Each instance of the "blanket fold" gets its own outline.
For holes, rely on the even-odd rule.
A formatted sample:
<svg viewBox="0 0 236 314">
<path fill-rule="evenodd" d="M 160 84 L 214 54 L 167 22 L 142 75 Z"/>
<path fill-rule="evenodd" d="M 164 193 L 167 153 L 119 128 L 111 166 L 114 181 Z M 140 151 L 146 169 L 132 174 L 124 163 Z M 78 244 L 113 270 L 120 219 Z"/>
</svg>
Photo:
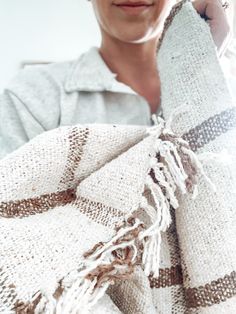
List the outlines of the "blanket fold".
<svg viewBox="0 0 236 314">
<path fill-rule="evenodd" d="M 2 275 L 4 279 L 4 287 L 1 292 L 4 299 L 7 292 L 14 292 L 11 300 L 7 300 L 16 311 L 34 311 L 38 313 L 77 313 L 92 308 L 104 294 L 108 287 L 118 279 L 127 279 L 137 265 L 142 265 L 145 276 L 152 274 L 158 277 L 160 252 L 161 232 L 166 230 L 171 220 L 169 212 L 170 206 L 176 208 L 179 204 L 176 195 L 177 187 L 180 193 L 194 192 L 197 175 L 202 173 L 199 161 L 194 157 L 191 161 L 192 153 L 187 142 L 177 137 L 169 130 L 165 128 L 165 122 L 160 118 L 156 125 L 152 128 L 99 125 L 64 127 L 47 132 L 39 136 L 2 160 L 0 166 L 1 180 L 1 215 L 0 224 L 2 232 Z M 92 145 L 99 134 L 106 131 L 109 136 L 103 141 L 112 142 L 108 151 L 104 150 L 100 144 Z M 155 205 L 151 206 L 143 193 L 148 190 L 152 194 Z M 98 157 L 100 168 L 94 166 L 95 157 L 91 164 L 90 154 L 86 154 L 86 150 Z M 83 179 L 78 176 L 80 164 L 83 170 Z M 24 267 L 31 270 L 22 277 Z M 7 268 L 13 268 L 10 278 L 7 273 Z M 141 209 L 146 218 L 136 213 Z M 80 145 L 75 148 L 78 137 Z M 2 309 L 7 309 L 3 301 Z"/>
</svg>

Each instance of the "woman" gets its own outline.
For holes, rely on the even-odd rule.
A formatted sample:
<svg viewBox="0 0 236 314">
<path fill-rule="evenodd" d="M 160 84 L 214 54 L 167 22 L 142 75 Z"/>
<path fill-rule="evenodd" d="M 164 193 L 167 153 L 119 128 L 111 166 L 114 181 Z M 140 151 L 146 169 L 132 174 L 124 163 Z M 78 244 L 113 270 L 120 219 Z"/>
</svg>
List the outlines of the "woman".
<svg viewBox="0 0 236 314">
<path fill-rule="evenodd" d="M 150 113 L 159 113 L 161 104 L 160 83 L 156 61 L 156 50 L 166 17 L 175 3 L 175 0 L 92 0 L 92 5 L 101 30 L 102 40 L 100 48 L 93 47 L 79 58 L 78 60 L 25 69 L 8 85 L 0 99 L 0 158 L 16 149 L 40 133 L 60 126 L 81 123 L 112 123 L 150 125 Z M 222 3 L 218 0 L 196 0 L 193 4 L 199 14 L 208 20 L 219 55 L 221 56 L 231 35 L 229 24 Z"/>
</svg>

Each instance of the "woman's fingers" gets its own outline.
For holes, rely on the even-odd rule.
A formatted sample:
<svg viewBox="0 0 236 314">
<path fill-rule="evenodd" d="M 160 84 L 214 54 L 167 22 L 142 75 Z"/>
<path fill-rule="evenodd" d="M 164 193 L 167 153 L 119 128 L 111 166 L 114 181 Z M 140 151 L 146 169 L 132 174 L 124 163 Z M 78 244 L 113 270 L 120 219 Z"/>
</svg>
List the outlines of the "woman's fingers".
<svg viewBox="0 0 236 314">
<path fill-rule="evenodd" d="M 229 19 L 226 12 L 229 8 L 225 10 L 222 6 L 221 0 L 196 0 L 192 3 L 198 13 L 206 20 L 210 27 L 212 36 L 218 51 L 220 57 L 222 56 L 226 49 L 233 36 L 233 33 L 231 28 Z"/>
</svg>

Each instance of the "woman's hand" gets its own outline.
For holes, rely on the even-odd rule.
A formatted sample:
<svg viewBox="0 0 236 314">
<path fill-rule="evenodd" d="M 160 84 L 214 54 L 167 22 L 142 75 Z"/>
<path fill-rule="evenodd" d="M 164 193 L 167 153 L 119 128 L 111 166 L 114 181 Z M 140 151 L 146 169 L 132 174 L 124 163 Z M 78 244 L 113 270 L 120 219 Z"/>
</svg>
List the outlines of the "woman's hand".
<svg viewBox="0 0 236 314">
<path fill-rule="evenodd" d="M 206 20 L 210 27 L 213 39 L 217 48 L 220 58 L 224 53 L 233 36 L 233 34 L 230 23 L 229 17 L 226 11 L 231 9 L 229 8 L 225 10 L 222 6 L 221 0 L 194 0 L 192 4 L 199 14 Z"/>
</svg>

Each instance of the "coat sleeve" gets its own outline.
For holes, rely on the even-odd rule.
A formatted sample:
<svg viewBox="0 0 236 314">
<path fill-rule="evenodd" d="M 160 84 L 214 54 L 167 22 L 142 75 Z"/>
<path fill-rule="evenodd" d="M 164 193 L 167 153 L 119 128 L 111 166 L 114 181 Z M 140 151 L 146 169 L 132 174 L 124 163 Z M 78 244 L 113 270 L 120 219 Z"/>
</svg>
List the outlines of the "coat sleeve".
<svg viewBox="0 0 236 314">
<path fill-rule="evenodd" d="M 0 96 L 0 159 L 4 157 L 24 144 L 37 135 L 43 132 L 57 127 L 59 123 L 60 95 L 60 88 L 55 79 L 50 73 L 48 66 L 35 66 L 21 70 L 15 78 L 10 82 L 8 87 L 4 89 L 3 93 Z"/>
</svg>

